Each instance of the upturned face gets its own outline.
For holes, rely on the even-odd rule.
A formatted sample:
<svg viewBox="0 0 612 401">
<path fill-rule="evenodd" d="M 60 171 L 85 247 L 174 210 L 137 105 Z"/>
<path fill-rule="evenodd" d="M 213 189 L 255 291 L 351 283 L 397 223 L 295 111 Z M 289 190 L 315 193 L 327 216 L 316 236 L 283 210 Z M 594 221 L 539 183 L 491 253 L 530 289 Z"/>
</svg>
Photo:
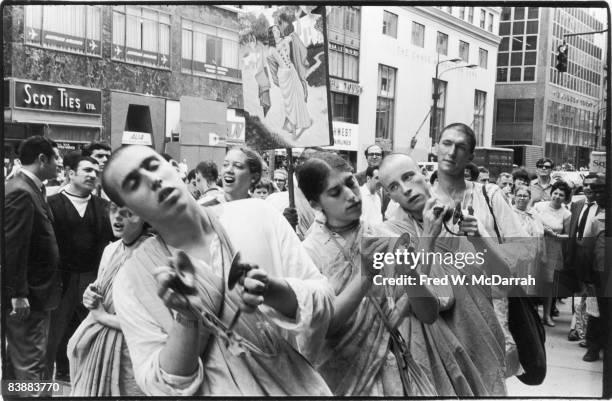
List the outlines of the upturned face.
<svg viewBox="0 0 612 401">
<path fill-rule="evenodd" d="M 181 179 L 176 169 L 171 166 L 164 158 L 152 149 L 145 146 L 134 145 L 123 149 L 108 166 L 105 175 L 109 186 L 113 187 L 127 207 L 146 221 L 155 226 L 173 219 L 179 211 L 183 210 L 191 202 L 195 202 L 186 185 Z"/>
<path fill-rule="evenodd" d="M 397 155 L 383 164 L 380 174 L 381 181 L 383 186 L 388 192 L 390 197 L 400 205 L 404 210 L 417 213 L 423 210 L 426 202 L 430 196 L 429 185 L 426 179 L 420 172 L 418 166 L 409 156 Z"/>
<path fill-rule="evenodd" d="M 551 194 L 551 201 L 556 207 L 560 207 L 562 203 L 566 200 L 565 193 L 560 189 L 555 189 Z"/>
</svg>

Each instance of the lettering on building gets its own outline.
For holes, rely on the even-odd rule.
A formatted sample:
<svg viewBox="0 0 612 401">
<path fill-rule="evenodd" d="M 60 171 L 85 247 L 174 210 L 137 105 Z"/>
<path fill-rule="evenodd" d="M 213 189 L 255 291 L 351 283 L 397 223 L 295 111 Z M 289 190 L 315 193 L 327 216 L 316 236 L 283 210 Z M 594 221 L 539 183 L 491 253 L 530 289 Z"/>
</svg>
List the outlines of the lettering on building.
<svg viewBox="0 0 612 401">
<path fill-rule="evenodd" d="M 84 89 L 74 88 L 44 84 L 15 81 L 14 107 L 41 110 L 93 114 L 101 114 L 101 92 L 97 90 Z"/>
<path fill-rule="evenodd" d="M 563 93 L 559 91 L 553 91 L 552 96 L 556 98 L 572 104 L 578 104 L 583 107 L 588 108 L 593 108 L 595 107 L 595 103 L 590 101 L 578 98 L 567 93 Z"/>
<path fill-rule="evenodd" d="M 358 83 L 346 81 L 335 78 L 330 78 L 330 88 L 332 91 L 345 93 L 359 96 L 363 89 Z"/>
</svg>

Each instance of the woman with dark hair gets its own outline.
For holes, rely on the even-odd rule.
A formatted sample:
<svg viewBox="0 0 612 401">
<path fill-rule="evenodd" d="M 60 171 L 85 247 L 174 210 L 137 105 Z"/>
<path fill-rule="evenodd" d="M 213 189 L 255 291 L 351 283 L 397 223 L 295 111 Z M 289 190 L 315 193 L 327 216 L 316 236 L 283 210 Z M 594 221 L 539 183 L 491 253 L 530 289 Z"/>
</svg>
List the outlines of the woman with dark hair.
<svg viewBox="0 0 612 401">
<path fill-rule="evenodd" d="M 120 207 L 111 202 L 109 213 L 113 234 L 120 239 L 110 244 L 106 247 L 102 256 L 96 281 L 88 286 L 83 295 L 83 305 L 91 311 L 69 340 L 67 350 L 70 366 L 71 396 L 79 396 L 96 397 L 100 396 L 143 395 L 136 383 L 128 350 L 115 309 L 112 293 L 116 275 L 133 252 L 147 237 L 147 226 L 145 222 L 126 207 Z"/>
<path fill-rule="evenodd" d="M 254 151 L 247 147 L 234 147 L 227 152 L 224 159 L 221 174 L 222 184 L 226 202 L 249 198 L 250 197 L 249 190 L 254 188 L 261 178 L 263 166 L 261 157 Z"/>
<path fill-rule="evenodd" d="M 435 390 L 426 377 L 421 378 L 428 382 L 422 387 L 415 385 L 405 388 L 401 377 L 406 355 L 400 360 L 390 344 L 400 320 L 410 312 L 431 324 L 438 316 L 438 299 L 421 285 L 410 285 L 411 296 L 420 297 L 415 305 L 403 293 L 398 296 L 388 288 L 380 287 L 381 292 L 375 296 L 372 287 L 374 274 L 369 266 L 372 248 L 388 250 L 384 237 L 389 237 L 388 233 L 361 220 L 361 203 L 359 186 L 348 163 L 338 155 L 327 153 L 320 153 L 311 157 L 298 171 L 298 185 L 312 206 L 319 214 L 303 244 L 315 264 L 328 279 L 335 291 L 334 314 L 324 339 L 311 338 L 305 352 L 315 364 L 335 395 L 344 396 L 377 396 L 436 395 Z M 381 242 L 377 245 L 366 245 L 372 237 Z"/>
<path fill-rule="evenodd" d="M 571 195 L 571 189 L 568 184 L 563 181 L 556 181 L 551 186 L 550 190 L 551 200 L 536 203 L 533 207 L 533 210 L 541 222 L 544 227 L 546 252 L 547 258 L 545 282 L 550 294 L 552 291 L 552 286 L 555 270 L 561 270 L 563 267 L 563 240 L 568 238 L 571 217 L 571 213 L 563 204 Z M 552 302 L 552 294 L 545 298 L 543 312 L 543 323 L 551 327 L 555 325 L 550 314 Z"/>
<path fill-rule="evenodd" d="M 304 45 L 298 46 L 294 42 L 300 39 L 293 35 L 282 37 L 280 29 L 276 24 L 268 28 L 268 42 L 271 54 L 267 57 L 273 82 L 279 87 L 283 101 L 285 118 L 283 125 L 283 129 L 291 133 L 294 139 L 298 139 L 304 131 L 312 125 L 313 121 L 309 114 L 307 105 L 308 89 L 305 76 L 306 70 L 308 66 L 306 57 L 307 53 Z"/>
</svg>

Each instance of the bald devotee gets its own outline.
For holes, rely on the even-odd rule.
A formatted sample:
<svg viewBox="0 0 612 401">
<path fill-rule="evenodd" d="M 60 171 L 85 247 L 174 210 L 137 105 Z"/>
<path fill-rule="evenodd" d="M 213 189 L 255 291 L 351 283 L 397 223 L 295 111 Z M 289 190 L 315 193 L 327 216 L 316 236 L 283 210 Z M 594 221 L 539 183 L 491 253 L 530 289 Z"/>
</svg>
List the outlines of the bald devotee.
<svg viewBox="0 0 612 401">
<path fill-rule="evenodd" d="M 246 199 L 223 203 L 213 209 L 199 206 L 173 167 L 151 148 L 134 145 L 120 148 L 108 162 L 103 175 L 103 187 L 115 204 L 127 206 L 151 225 L 159 235 L 145 241 L 117 274 L 113 294 L 118 318 L 127 342 L 137 384 L 148 395 L 277 396 L 326 396 L 332 393 L 321 377 L 292 344 L 299 343 L 327 328 L 332 312 L 333 293 L 327 281 L 311 262 L 294 232 L 281 214 L 260 199 Z M 237 263 L 239 279 L 235 288 L 229 284 L 230 268 Z"/>
<path fill-rule="evenodd" d="M 429 368 L 430 377 L 436 379 L 436 387 L 444 390 L 444 396 L 453 391 L 460 396 L 500 396 L 506 393 L 504 378 L 505 368 L 504 335 L 492 305 L 490 287 L 483 284 L 465 285 L 452 283 L 452 303 L 440 313 L 441 318 L 430 326 L 412 325 L 412 336 L 421 333 L 432 340 L 432 348 L 417 349 L 414 353 L 417 360 Z M 426 221 L 434 206 L 440 207 L 440 217 L 450 208 L 437 197 L 432 195 L 431 187 L 412 158 L 404 154 L 397 153 L 386 156 L 380 167 L 380 177 L 383 187 L 388 191 L 391 198 L 401 207 L 383 224 L 397 235 L 408 233 L 415 249 L 425 252 L 441 252 L 474 251 L 475 245 L 454 243 L 443 235 L 445 229 L 431 230 Z M 429 274 L 433 277 L 454 276 L 481 277 L 485 272 L 508 275 L 508 268 L 494 247 L 488 246 L 486 263 L 480 266 L 475 263 L 466 263 L 461 269 L 451 264 L 433 263 Z M 476 230 L 475 218 L 467 217 L 459 229 L 464 233 Z M 470 242 L 475 241 L 475 237 L 461 237 Z M 463 167 L 460 173 L 463 179 Z"/>
</svg>

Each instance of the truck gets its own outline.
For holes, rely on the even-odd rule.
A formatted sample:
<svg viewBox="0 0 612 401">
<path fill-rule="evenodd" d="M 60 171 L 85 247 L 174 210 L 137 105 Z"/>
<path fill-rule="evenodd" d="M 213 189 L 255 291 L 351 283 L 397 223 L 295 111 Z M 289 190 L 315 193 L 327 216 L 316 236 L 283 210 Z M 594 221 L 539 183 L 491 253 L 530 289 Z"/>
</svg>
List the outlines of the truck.
<svg viewBox="0 0 612 401">
<path fill-rule="evenodd" d="M 504 172 L 511 173 L 513 169 L 514 154 L 514 150 L 512 149 L 497 147 L 475 147 L 473 163 L 480 167 L 486 167 L 489 171 L 489 179 L 492 181 L 497 179 L 500 173 Z"/>
<path fill-rule="evenodd" d="M 532 145 L 503 145 L 499 147 L 501 147 L 515 150 L 514 151 L 514 162 L 518 167 L 522 166 L 530 173 L 536 173 L 536 162 L 540 159 L 544 157 L 544 149 L 542 146 Z"/>
</svg>

